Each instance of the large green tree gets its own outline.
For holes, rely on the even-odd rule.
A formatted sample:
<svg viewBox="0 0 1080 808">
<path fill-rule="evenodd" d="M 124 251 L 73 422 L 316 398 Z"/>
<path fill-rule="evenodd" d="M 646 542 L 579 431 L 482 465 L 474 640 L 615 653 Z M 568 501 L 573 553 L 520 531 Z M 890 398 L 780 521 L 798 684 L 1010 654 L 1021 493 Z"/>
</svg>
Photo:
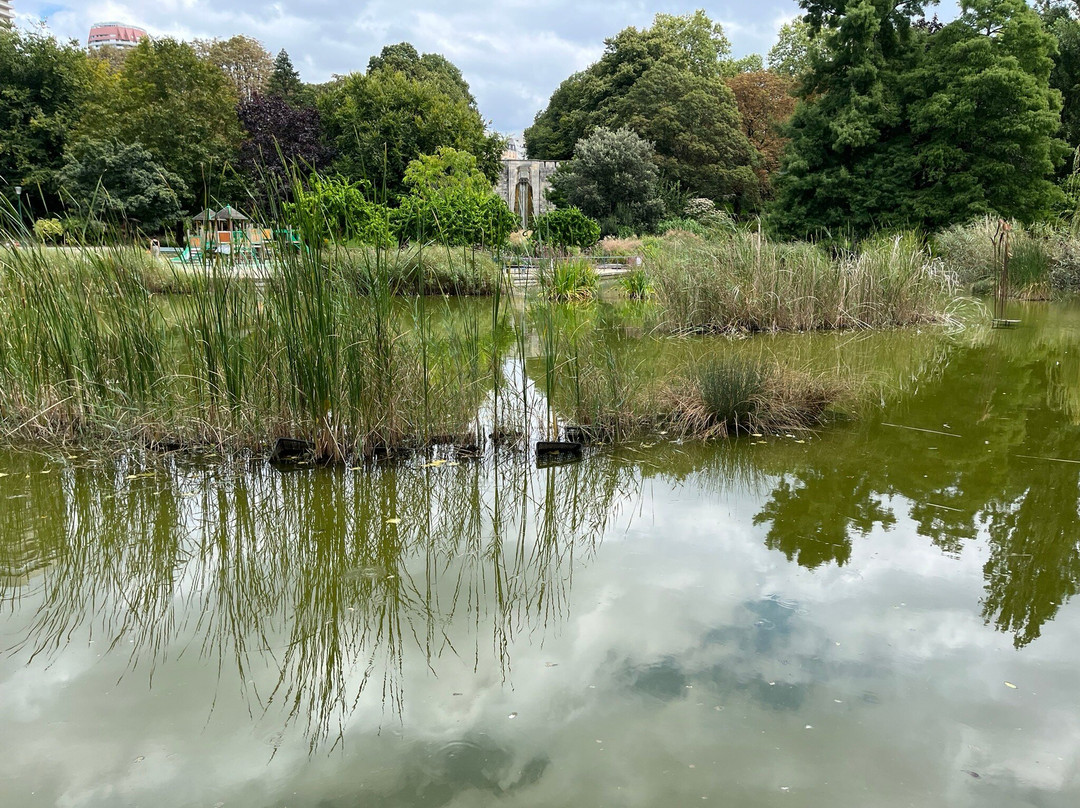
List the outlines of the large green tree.
<svg viewBox="0 0 1080 808">
<path fill-rule="evenodd" d="M 71 147 L 65 167 L 58 173 L 58 182 L 71 207 L 85 218 L 126 228 L 137 227 L 147 233 L 155 233 L 181 217 L 180 197 L 186 190 L 181 179 L 162 168 L 145 148 L 136 144 L 123 144 L 107 141 L 82 141 Z"/>
<path fill-rule="evenodd" d="M 1053 57 L 1054 62 L 1049 85 L 1061 93 L 1063 105 L 1061 111 L 1061 137 L 1074 149 L 1080 146 L 1080 21 L 1076 18 L 1080 9 L 1075 2 L 1058 0 L 1043 0 L 1037 4 L 1044 27 L 1056 40 L 1057 47 Z M 1063 168 L 1070 170 L 1075 166 L 1068 164 Z"/>
<path fill-rule="evenodd" d="M 74 43 L 63 44 L 51 37 L 38 33 L 23 33 L 15 29 L 0 29 L 0 194 L 14 205 L 16 201 L 15 186 L 24 187 L 23 206 L 40 215 L 59 208 L 55 175 L 64 162 L 64 154 L 97 75 L 104 74 L 104 65 L 93 64 Z"/>
<path fill-rule="evenodd" d="M 472 93 L 459 68 L 440 54 L 428 53 L 421 54 L 408 41 L 383 47 L 379 55 L 370 58 L 367 70 L 368 74 L 380 71 L 394 71 L 399 72 L 414 80 L 435 85 L 441 91 L 451 97 L 459 97 L 465 100 L 472 106 L 477 106 Z"/>
<path fill-rule="evenodd" d="M 565 80 L 525 134 L 528 155 L 538 159 L 563 160 L 572 157 L 576 143 L 598 126 L 612 128 L 627 127 L 655 144 L 656 160 L 665 179 L 696 195 L 728 200 L 737 206 L 755 205 L 759 193 L 753 171 L 754 151 L 739 128 L 739 117 L 733 94 L 723 79 L 748 66 L 759 66 L 759 59 L 742 66 L 730 59 L 730 46 L 721 27 L 699 11 L 684 16 L 658 14 L 649 29 L 627 28 L 606 41 L 605 53 L 597 63 Z"/>
<path fill-rule="evenodd" d="M 488 133 L 481 115 L 459 89 L 448 89 L 445 80 L 419 77 L 393 66 L 377 63 L 365 74 L 355 73 L 338 80 L 321 95 L 318 102 L 328 145 L 336 155 L 334 168 L 349 179 L 369 181 L 376 190 L 384 188 L 392 199 L 403 194 L 405 170 L 411 161 L 425 154 L 435 154 L 440 147 L 449 147 L 470 153 L 475 157 L 480 170 L 491 182 L 497 177 L 503 141 L 499 136 Z"/>
<path fill-rule="evenodd" d="M 1038 16 L 1021 0 L 966 0 L 960 17 L 930 37 L 925 61 L 909 83 L 914 96 L 908 107 L 917 169 L 909 206 L 913 220 L 932 229 L 992 212 L 1029 221 L 1049 213 L 1060 200 L 1060 191 L 1051 180 L 1056 165 L 1068 149 L 1055 137 L 1059 128 L 1060 95 L 1048 87 L 1055 41 L 1043 30 Z"/>
<path fill-rule="evenodd" d="M 259 41 L 247 36 L 237 35 L 228 39 L 198 40 L 193 44 L 197 52 L 202 58 L 220 69 L 230 81 L 240 101 L 247 101 L 258 94 L 264 93 L 274 68 L 270 55 Z"/>
<path fill-rule="evenodd" d="M 164 170 L 179 177 L 187 189 L 181 200 L 190 211 L 221 194 L 223 172 L 234 158 L 242 134 L 236 113 L 237 99 L 233 85 L 219 68 L 199 58 L 192 46 L 169 39 L 145 39 L 127 57 L 120 73 L 105 85 L 83 119 L 80 129 L 88 138 L 142 145 Z"/>
<path fill-rule="evenodd" d="M 807 24 L 823 38 L 821 51 L 814 54 L 800 89 L 802 99 L 787 127 L 791 140 L 777 184 L 777 198 L 770 219 L 779 232 L 797 236 L 843 232 L 856 235 L 884 226 L 933 228 L 992 212 L 1029 221 L 1049 211 L 1058 195 L 1047 179 L 1063 150 L 1055 139 L 1060 101 L 1048 82 L 1053 43 L 1041 29 L 1036 15 L 1020 0 L 966 0 L 959 19 L 943 27 L 920 24 L 923 8 L 918 0 L 803 0 Z"/>
</svg>

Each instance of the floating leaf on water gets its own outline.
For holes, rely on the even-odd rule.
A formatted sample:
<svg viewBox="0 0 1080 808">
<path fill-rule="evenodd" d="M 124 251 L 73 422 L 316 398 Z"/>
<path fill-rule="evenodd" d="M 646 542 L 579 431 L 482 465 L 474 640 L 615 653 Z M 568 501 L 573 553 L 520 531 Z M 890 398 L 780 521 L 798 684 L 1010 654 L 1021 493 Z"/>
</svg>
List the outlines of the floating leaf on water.
<svg viewBox="0 0 1080 808">
<path fill-rule="evenodd" d="M 442 459 L 437 459 L 423 465 L 426 467 L 437 467 L 443 465 L 447 463 L 447 461 Z"/>
<path fill-rule="evenodd" d="M 400 523 L 402 519 L 398 518 L 390 518 L 385 521 L 389 524 L 396 525 Z"/>
<path fill-rule="evenodd" d="M 762 433 L 752 433 L 752 437 L 760 438 L 764 436 L 763 435 Z"/>
<path fill-rule="evenodd" d="M 805 444 L 806 442 L 805 440 L 799 439 L 794 441 L 796 442 L 795 443 L 801 444 Z"/>
<path fill-rule="evenodd" d="M 1007 681 L 1004 683 L 1008 688 L 1013 689 L 1017 689 L 1017 685 L 1014 684 L 1010 682 Z"/>
</svg>

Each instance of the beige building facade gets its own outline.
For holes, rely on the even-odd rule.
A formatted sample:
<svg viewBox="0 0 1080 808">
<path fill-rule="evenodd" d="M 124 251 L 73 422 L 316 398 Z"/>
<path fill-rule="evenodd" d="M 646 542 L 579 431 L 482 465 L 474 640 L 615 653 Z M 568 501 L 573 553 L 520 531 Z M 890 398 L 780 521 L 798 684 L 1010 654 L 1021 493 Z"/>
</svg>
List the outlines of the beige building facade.
<svg viewBox="0 0 1080 808">
<path fill-rule="evenodd" d="M 0 0 L 0 25 L 9 25 L 13 23 L 14 19 L 14 11 L 10 0 Z"/>
<path fill-rule="evenodd" d="M 560 163 L 556 161 L 549 161 L 510 159 L 503 159 L 502 164 L 502 171 L 496 185 L 496 193 L 503 199 L 518 218 L 522 229 L 529 230 L 535 217 L 554 209 L 554 205 L 547 200 L 546 192 L 550 186 L 550 177 Z"/>
</svg>

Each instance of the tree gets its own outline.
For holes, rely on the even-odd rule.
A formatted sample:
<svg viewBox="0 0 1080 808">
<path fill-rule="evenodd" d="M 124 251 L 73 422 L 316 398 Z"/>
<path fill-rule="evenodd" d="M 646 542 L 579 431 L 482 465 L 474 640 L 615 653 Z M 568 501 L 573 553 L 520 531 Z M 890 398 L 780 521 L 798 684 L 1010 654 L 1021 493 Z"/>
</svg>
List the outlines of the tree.
<svg viewBox="0 0 1080 808">
<path fill-rule="evenodd" d="M 576 143 L 598 126 L 627 127 L 655 145 L 656 159 L 664 180 L 681 185 L 684 191 L 745 206 L 755 205 L 758 193 L 752 169 L 753 151 L 740 129 L 734 97 L 722 79 L 757 62 L 734 63 L 729 57 L 730 47 L 721 27 L 700 11 L 680 16 L 657 14 L 650 29 L 627 28 L 606 41 L 605 53 L 597 63 L 565 80 L 525 134 L 527 152 L 532 159 L 567 160 L 573 155 Z"/>
<path fill-rule="evenodd" d="M 451 97 L 460 97 L 474 107 L 476 103 L 468 84 L 464 79 L 460 70 L 440 54 L 419 54 L 409 42 L 403 42 L 393 45 L 385 46 L 378 56 L 371 57 L 367 70 L 368 75 L 380 71 L 393 71 L 402 73 L 409 78 L 417 81 L 434 84 L 442 92 Z"/>
<path fill-rule="evenodd" d="M 793 95 L 795 80 L 784 75 L 765 70 L 738 74 L 727 79 L 726 83 L 733 92 L 740 115 L 742 132 L 754 147 L 760 158 L 756 165 L 756 172 L 763 191 L 768 195 L 773 176 L 779 168 L 782 155 L 787 142 L 780 130 L 794 111 L 795 99 Z"/>
<path fill-rule="evenodd" d="M 479 169 L 475 155 L 449 147 L 441 147 L 432 155 L 422 155 L 410 162 L 403 177 L 404 183 L 412 193 L 424 197 L 431 197 L 443 191 L 461 189 L 474 192 L 490 193 L 492 189 L 491 182 Z"/>
<path fill-rule="evenodd" d="M 104 68 L 93 64 L 75 44 L 62 44 L 43 34 L 0 29 L 0 194 L 14 206 L 16 201 L 15 186 L 24 187 L 23 207 L 40 214 L 59 208 L 54 174 L 63 166 L 65 150 L 72 138 L 72 133 L 95 82 L 104 79 Z"/>
<path fill-rule="evenodd" d="M 246 134 L 240 145 L 236 168 L 245 179 L 252 196 L 258 206 L 286 201 L 289 197 L 296 168 L 304 177 L 328 160 L 328 154 L 322 142 L 322 130 L 319 112 L 314 107 L 290 105 L 286 98 L 275 95 L 258 95 L 240 104 L 237 111 L 240 123 Z"/>
<path fill-rule="evenodd" d="M 1037 15 L 1021 0 L 965 0 L 960 18 L 943 27 L 923 23 L 921 5 L 913 0 L 893 6 L 888 0 L 853 0 L 846 2 L 803 0 L 811 30 L 822 27 L 826 57 L 816 57 L 800 89 L 802 97 L 788 128 L 791 139 L 771 220 L 780 231 L 799 236 L 824 230 L 864 233 L 881 226 L 936 228 L 990 213 L 1029 221 L 1049 213 L 1061 196 L 1049 179 L 1065 148 L 1054 136 L 1059 125 L 1059 96 L 1048 86 L 1054 42 L 1041 28 Z"/>
<path fill-rule="evenodd" d="M 1055 138 L 1060 126 L 1060 96 L 1048 86 L 1055 40 L 1043 31 L 1038 16 L 1021 0 L 966 0 L 960 17 L 931 37 L 924 67 L 915 73 L 913 85 L 920 93 L 912 102 L 909 113 L 917 158 L 911 216 L 930 229 L 992 213 L 1029 222 L 1053 211 L 1062 195 L 1050 178 L 1068 148 Z"/>
<path fill-rule="evenodd" d="M 231 82 L 239 101 L 249 101 L 253 96 L 265 91 L 274 67 L 269 54 L 257 40 L 243 35 L 236 35 L 229 39 L 197 40 L 195 46 L 197 53 L 206 61 L 220 69 Z"/>
<path fill-rule="evenodd" d="M 136 144 L 123 144 L 100 141 L 80 141 L 71 149 L 65 167 L 59 172 L 58 181 L 65 194 L 75 203 L 73 207 L 84 217 L 109 224 L 135 225 L 148 233 L 158 232 L 181 217 L 180 197 L 186 190 L 181 179 L 160 166 L 146 149 Z"/>
<path fill-rule="evenodd" d="M 472 154 L 484 175 L 493 183 L 498 173 L 503 140 L 500 136 L 486 133 L 484 122 L 475 108 L 458 94 L 444 92 L 440 82 L 412 78 L 402 71 L 376 68 L 369 75 L 352 74 L 339 80 L 321 96 L 318 103 L 325 129 L 326 143 L 336 152 L 335 169 L 352 180 L 366 179 L 377 189 L 384 188 L 392 198 L 399 198 L 404 191 L 403 178 L 408 164 L 422 154 L 435 154 L 440 147 L 447 146 Z"/>
<path fill-rule="evenodd" d="M 756 208 L 761 198 L 759 183 L 753 171 L 754 150 L 741 130 L 739 112 L 732 92 L 720 76 L 699 76 L 663 61 L 652 66 L 617 103 L 612 104 L 612 119 L 654 144 L 656 162 L 664 179 L 695 195 L 721 201 L 741 210 Z"/>
<path fill-rule="evenodd" d="M 820 51 L 823 45 L 823 37 L 812 35 L 810 27 L 803 19 L 797 18 L 779 28 L 777 42 L 770 51 L 767 58 L 768 68 L 774 73 L 793 79 L 799 79 L 809 71 L 814 59 L 820 59 L 822 55 Z"/>
<path fill-rule="evenodd" d="M 802 0 L 811 34 L 824 36 L 823 48 L 812 56 L 810 69 L 803 77 L 799 92 L 801 98 L 786 130 L 791 140 L 776 187 L 776 199 L 769 220 L 782 233 L 801 236 L 841 231 L 867 232 L 875 227 L 912 224 L 907 204 L 913 171 L 911 135 L 905 119 L 905 76 L 917 62 L 919 50 L 912 42 L 911 19 L 922 12 L 919 0 L 905 0 L 895 5 L 889 0 Z"/>
<path fill-rule="evenodd" d="M 88 138 L 143 145 L 164 170 L 180 177 L 187 191 L 180 198 L 186 208 L 202 207 L 210 196 L 218 192 L 224 166 L 234 159 L 241 133 L 236 113 L 236 96 L 231 83 L 219 68 L 200 59 L 190 45 L 169 39 L 146 40 L 133 49 L 116 80 L 105 85 L 83 117 L 79 131 Z"/>
<path fill-rule="evenodd" d="M 433 238 L 448 246 L 502 245 L 517 225 L 517 220 L 504 201 L 493 192 L 491 182 L 479 169 L 475 157 L 469 153 L 441 146 L 434 155 L 423 155 L 411 162 L 405 172 L 404 183 L 410 191 L 394 214 L 395 229 L 400 241 L 426 241 Z"/>
<path fill-rule="evenodd" d="M 639 232 L 651 230 L 665 213 L 658 189 L 659 174 L 654 159 L 653 146 L 627 127 L 614 131 L 598 127 L 589 137 L 578 142 L 573 159 L 562 164 L 551 177 L 552 196 L 561 207 L 572 206 L 598 221 L 604 234 L 613 234 L 624 228 Z"/>
<path fill-rule="evenodd" d="M 283 209 L 287 220 L 307 242 L 319 242 L 332 239 L 385 246 L 392 244 L 388 207 L 371 200 L 371 186 L 363 182 L 351 182 L 343 179 L 312 174 L 306 188 L 299 192 L 293 202 L 285 204 Z"/>
<path fill-rule="evenodd" d="M 1050 86 L 1061 93 L 1063 105 L 1061 111 L 1061 128 L 1060 135 L 1074 150 L 1080 143 L 1080 21 L 1076 17 L 1077 8 L 1075 3 L 1052 2 L 1044 0 L 1037 5 L 1045 30 L 1054 36 L 1057 42 L 1056 53 L 1052 54 L 1054 64 L 1050 78 Z M 1065 170 L 1073 168 L 1066 164 Z"/>
<path fill-rule="evenodd" d="M 278 53 L 266 86 L 266 94 L 281 98 L 291 105 L 296 106 L 310 105 L 314 103 L 314 99 L 301 80 L 287 52 L 283 49 Z"/>
</svg>

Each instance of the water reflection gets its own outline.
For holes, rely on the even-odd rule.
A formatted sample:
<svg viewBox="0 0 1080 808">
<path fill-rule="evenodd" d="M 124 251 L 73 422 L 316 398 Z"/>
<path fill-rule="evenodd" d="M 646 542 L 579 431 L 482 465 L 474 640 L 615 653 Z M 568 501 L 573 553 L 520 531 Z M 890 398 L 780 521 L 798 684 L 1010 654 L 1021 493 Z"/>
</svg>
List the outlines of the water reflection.
<svg viewBox="0 0 1080 808">
<path fill-rule="evenodd" d="M 1043 317 L 1043 311 L 1027 309 L 1028 330 L 980 334 L 973 344 L 953 350 L 947 373 L 930 377 L 888 414 L 883 424 L 830 434 L 822 450 L 799 456 L 791 470 L 783 469 L 766 505 L 754 517 L 755 524 L 768 525 L 766 545 L 810 570 L 828 563 L 845 564 L 850 557 L 853 537 L 895 526 L 897 509 L 904 509 L 919 531 L 944 552 L 957 556 L 983 532 L 990 552 L 985 567 L 984 619 L 1012 636 L 1018 649 L 1040 636 L 1041 629 L 1076 592 L 1080 578 L 1080 434 L 1077 425 L 1080 373 L 1062 371 L 1062 363 L 1075 363 L 1080 355 L 1080 332 Z M 788 450 L 772 457 L 767 469 L 793 457 Z"/>
<path fill-rule="evenodd" d="M 12 650 L 31 658 L 58 652 L 83 633 L 130 657 L 128 667 L 150 672 L 179 651 L 199 654 L 224 669 L 230 665 L 245 684 L 269 658 L 278 674 L 268 690 L 250 692 L 254 712 L 281 706 L 289 720 L 304 723 L 312 745 L 339 737 L 362 692 L 379 687 L 386 712 L 400 713 L 404 703 L 401 672 L 405 655 L 421 653 L 429 666 L 446 653 L 469 657 L 495 653 L 505 675 L 510 669 L 509 647 L 516 635 L 542 630 L 567 614 L 572 564 L 592 554 L 608 520 L 635 494 L 632 470 L 604 462 L 539 471 L 510 457 L 494 464 L 452 462 L 371 470 L 275 472 L 260 465 L 187 465 L 177 460 L 143 469 L 122 461 L 106 470 L 69 463 L 55 471 L 56 485 L 33 484 L 46 469 L 44 459 L 3 490 L 19 507 L 4 509 L 0 562 L 4 601 L 34 600 L 34 617 Z M 473 626 L 469 648 L 450 630 L 453 622 Z"/>
</svg>

